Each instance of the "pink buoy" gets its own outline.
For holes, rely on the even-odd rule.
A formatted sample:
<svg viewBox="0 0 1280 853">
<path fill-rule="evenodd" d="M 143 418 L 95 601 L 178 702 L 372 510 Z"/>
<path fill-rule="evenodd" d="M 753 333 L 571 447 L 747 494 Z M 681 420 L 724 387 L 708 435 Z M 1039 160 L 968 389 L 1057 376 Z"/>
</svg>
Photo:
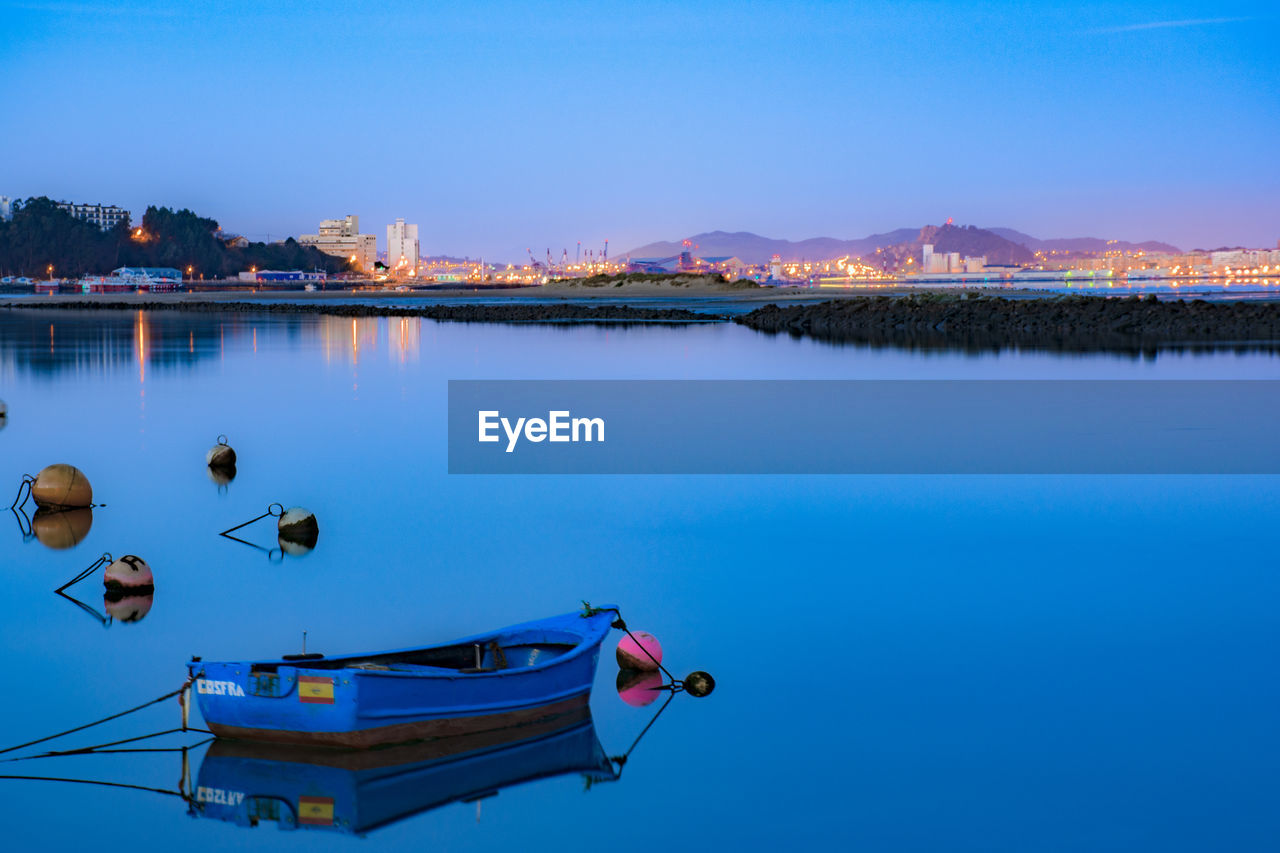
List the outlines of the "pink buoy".
<svg viewBox="0 0 1280 853">
<path fill-rule="evenodd" d="M 658 670 L 662 659 L 662 648 L 656 637 L 646 631 L 633 631 L 619 641 L 616 653 L 617 662 L 620 668 L 651 672 Z"/>
<path fill-rule="evenodd" d="M 616 681 L 617 692 L 622 701 L 632 707 L 642 707 L 653 703 L 661 692 L 664 685 L 664 680 L 659 672 L 641 672 L 636 670 L 624 669 L 619 672 Z"/>
<path fill-rule="evenodd" d="M 104 575 L 104 584 L 108 589 L 125 590 L 139 592 L 154 590 L 154 583 L 152 571 L 146 562 L 133 555 L 126 555 L 111 563 L 106 569 Z"/>
</svg>

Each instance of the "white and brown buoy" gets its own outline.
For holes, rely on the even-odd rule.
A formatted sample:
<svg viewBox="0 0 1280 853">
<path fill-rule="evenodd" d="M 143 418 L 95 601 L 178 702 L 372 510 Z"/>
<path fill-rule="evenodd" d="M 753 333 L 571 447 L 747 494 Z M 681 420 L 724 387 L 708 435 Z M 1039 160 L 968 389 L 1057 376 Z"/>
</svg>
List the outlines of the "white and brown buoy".
<svg viewBox="0 0 1280 853">
<path fill-rule="evenodd" d="M 278 537 L 282 548 L 288 553 L 296 553 L 285 546 L 287 545 L 302 549 L 301 554 L 315 547 L 318 540 L 318 523 L 314 514 L 303 507 L 292 507 L 283 511 L 278 520 Z"/>
<path fill-rule="evenodd" d="M 117 621 L 129 623 L 141 621 L 148 613 L 154 603 L 154 593 L 137 594 L 133 592 L 112 589 L 106 591 L 104 595 L 104 611 Z"/>
<path fill-rule="evenodd" d="M 69 464 L 58 463 L 42 469 L 36 477 L 31 486 L 31 495 L 39 507 L 51 509 L 84 508 L 93 506 L 93 490 L 88 480 L 80 470 Z"/>
<path fill-rule="evenodd" d="M 3 429 L 7 423 L 7 404 L 2 400 L 0 400 L 0 429 Z"/>
<path fill-rule="evenodd" d="M 133 595 L 145 595 L 154 592 L 154 581 L 152 571 L 147 563 L 135 555 L 125 555 L 111 563 L 106 569 L 104 575 L 104 586 L 109 590 L 121 591 Z"/>
<path fill-rule="evenodd" d="M 32 531 L 38 540 L 47 547 L 56 550 L 63 550 L 75 547 L 89 534 L 93 520 L 93 511 L 89 508 L 82 508 L 63 510 L 53 510 L 38 508 L 31 521 Z"/>
<path fill-rule="evenodd" d="M 218 469 L 229 469 L 234 472 L 237 459 L 237 455 L 233 448 L 229 446 L 227 436 L 221 434 L 217 440 L 217 444 L 210 449 L 206 456 L 207 465 L 211 468 Z"/>
</svg>

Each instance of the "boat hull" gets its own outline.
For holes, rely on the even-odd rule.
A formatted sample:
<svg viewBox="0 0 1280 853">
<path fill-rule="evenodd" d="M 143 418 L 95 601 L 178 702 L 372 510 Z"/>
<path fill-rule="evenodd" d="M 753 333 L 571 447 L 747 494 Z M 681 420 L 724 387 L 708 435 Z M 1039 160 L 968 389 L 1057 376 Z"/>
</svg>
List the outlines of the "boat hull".
<svg viewBox="0 0 1280 853">
<path fill-rule="evenodd" d="M 584 617 L 576 613 L 516 626 L 440 646 L 315 661 L 190 662 L 189 667 L 199 708 L 210 730 L 221 737 L 284 743 L 360 749 L 475 733 L 530 724 L 587 700 L 595 676 L 601 643 L 608 632 L 611 613 Z M 492 652 L 485 650 L 481 668 L 465 669 L 408 664 L 383 665 L 358 662 L 424 659 L 435 650 L 480 649 L 495 641 L 516 666 L 493 667 Z"/>
<path fill-rule="evenodd" d="M 363 749 L 421 741 L 470 736 L 492 731 L 537 725 L 588 704 L 589 690 L 577 695 L 551 704 L 494 713 L 427 719 L 390 725 L 330 731 L 300 731 L 276 728 L 250 727 L 208 722 L 210 731 L 221 738 L 270 742 L 303 746 L 322 746 L 355 749 Z"/>
</svg>

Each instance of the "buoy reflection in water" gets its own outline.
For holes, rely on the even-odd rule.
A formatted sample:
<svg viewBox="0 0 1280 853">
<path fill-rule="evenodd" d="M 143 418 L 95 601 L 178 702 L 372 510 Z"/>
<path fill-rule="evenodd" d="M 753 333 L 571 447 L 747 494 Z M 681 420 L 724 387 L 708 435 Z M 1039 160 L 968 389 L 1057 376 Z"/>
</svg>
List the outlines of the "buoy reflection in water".
<svg viewBox="0 0 1280 853">
<path fill-rule="evenodd" d="M 220 488 L 224 488 L 230 484 L 235 478 L 237 474 L 237 470 L 235 464 L 228 467 L 218 467 L 210 466 L 206 468 L 209 480 Z"/>
<path fill-rule="evenodd" d="M 633 707 L 642 707 L 653 703 L 662 692 L 665 683 L 661 674 L 656 671 L 642 671 L 631 669 L 621 669 L 617 675 L 616 686 L 619 698 L 625 703 Z"/>
<path fill-rule="evenodd" d="M 60 510 L 42 508 L 35 512 L 31 522 L 31 529 L 36 538 L 46 547 L 56 550 L 63 550 L 74 548 L 89 534 L 93 521 L 93 512 L 91 508 L 83 508 Z"/>
<path fill-rule="evenodd" d="M 151 609 L 154 599 L 154 591 L 143 594 L 137 594 L 119 589 L 108 589 L 104 594 L 104 609 L 107 614 L 117 621 L 130 623 L 141 621 Z"/>
</svg>

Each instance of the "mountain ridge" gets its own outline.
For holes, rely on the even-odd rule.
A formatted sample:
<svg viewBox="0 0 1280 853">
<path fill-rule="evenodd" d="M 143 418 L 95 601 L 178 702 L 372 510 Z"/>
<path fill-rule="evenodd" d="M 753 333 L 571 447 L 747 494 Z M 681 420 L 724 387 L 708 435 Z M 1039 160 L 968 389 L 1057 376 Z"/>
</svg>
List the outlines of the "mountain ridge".
<svg viewBox="0 0 1280 853">
<path fill-rule="evenodd" d="M 1135 243 L 1088 237 L 1040 239 L 1008 227 L 981 228 L 948 226 L 925 226 L 897 229 L 861 238 L 847 239 L 828 237 L 814 237 L 796 241 L 766 237 L 747 231 L 730 232 L 719 231 L 704 232 L 685 238 L 695 246 L 694 254 L 702 257 L 735 256 L 749 264 L 765 264 L 776 253 L 786 262 L 805 260 L 825 260 L 846 255 L 867 258 L 879 249 L 883 250 L 909 243 L 918 243 L 928 229 L 950 229 L 992 236 L 961 240 L 965 248 L 937 246 L 937 251 L 963 251 L 968 248 L 978 254 L 986 254 L 995 263 L 996 257 L 1007 258 L 1007 262 L 1026 262 L 1034 251 L 1100 251 L 1108 249 L 1179 252 L 1177 247 L 1158 241 Z M 651 242 L 622 254 L 629 257 L 671 257 L 682 252 L 682 240 Z M 1018 246 L 1026 250 L 1026 256 L 1006 244 Z"/>
</svg>

